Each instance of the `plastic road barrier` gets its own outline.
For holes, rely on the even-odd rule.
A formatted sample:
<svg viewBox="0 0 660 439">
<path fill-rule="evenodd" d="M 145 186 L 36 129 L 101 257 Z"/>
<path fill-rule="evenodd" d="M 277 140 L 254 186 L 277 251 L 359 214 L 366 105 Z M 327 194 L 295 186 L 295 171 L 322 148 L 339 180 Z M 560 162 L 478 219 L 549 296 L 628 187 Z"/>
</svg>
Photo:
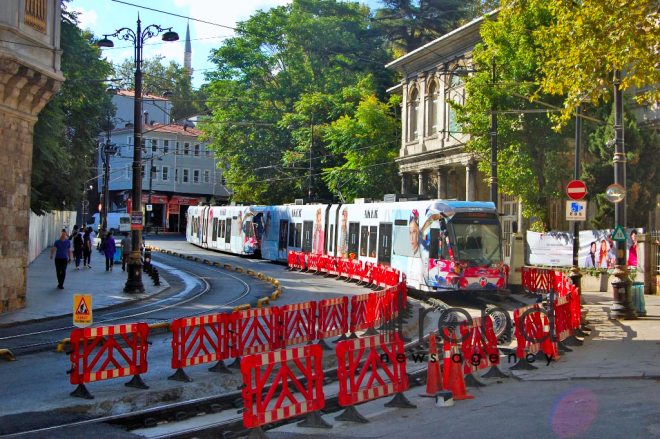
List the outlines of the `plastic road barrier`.
<svg viewBox="0 0 660 439">
<path fill-rule="evenodd" d="M 372 293 L 366 293 L 361 295 L 352 296 L 351 300 L 350 319 L 350 324 L 349 328 L 351 332 L 369 329 L 369 328 L 373 327 L 373 311 L 371 307 L 375 304 L 372 298 Z"/>
<path fill-rule="evenodd" d="M 233 334 L 232 357 L 237 358 L 241 356 L 275 350 L 280 347 L 279 332 L 279 321 L 281 321 L 280 310 L 276 307 L 252 309 L 232 313 L 231 318 L 231 327 Z"/>
<path fill-rule="evenodd" d="M 243 379 L 242 394 L 245 404 L 243 415 L 243 423 L 246 428 L 259 428 L 259 433 L 264 434 L 259 427 L 268 424 L 293 417 L 313 413 L 325 407 L 325 397 L 323 389 L 322 350 L 317 344 L 302 347 L 291 348 L 263 354 L 246 356 L 241 363 L 241 371 Z M 270 389 L 265 388 L 270 382 Z"/>
<path fill-rule="evenodd" d="M 318 320 L 317 339 L 320 340 L 347 333 L 349 330 L 348 313 L 348 296 L 338 298 L 326 299 L 318 302 Z"/>
<path fill-rule="evenodd" d="M 187 382 L 193 381 L 185 373 L 182 368 L 216 361 L 219 363 L 209 370 L 228 372 L 224 365 L 224 360 L 228 359 L 230 355 L 229 347 L 231 335 L 229 331 L 230 314 L 212 314 L 206 316 L 176 319 L 172 323 L 171 328 L 173 336 L 172 341 L 172 348 L 173 354 L 171 364 L 172 369 L 177 370 L 169 379 Z"/>
<path fill-rule="evenodd" d="M 397 336 L 386 334 L 340 341 L 336 346 L 338 368 L 339 392 L 338 398 L 340 405 L 345 407 L 396 394 L 396 399 L 386 406 L 415 408 L 405 398 L 401 392 L 408 390 L 409 384 L 406 372 L 406 357 L 403 343 Z M 343 414 L 338 418 L 355 416 L 354 409 Z"/>
<path fill-rule="evenodd" d="M 461 326 L 460 330 L 463 340 L 461 347 L 463 354 L 464 370 L 464 374 L 469 374 L 481 370 L 499 365 L 499 352 L 497 346 L 497 339 L 494 332 L 492 319 L 489 315 L 485 321 L 485 329 L 483 326 L 483 321 L 481 317 L 477 318 L 472 317 L 472 326 Z"/>
<path fill-rule="evenodd" d="M 86 388 L 85 383 L 128 376 L 134 377 L 126 386 L 144 389 L 149 389 L 141 379 L 140 374 L 146 373 L 148 368 L 147 358 L 149 329 L 146 323 L 129 324 L 91 328 L 78 328 L 73 330 L 70 337 L 71 341 L 71 350 L 70 354 L 71 368 L 68 372 L 70 376 L 70 383 L 79 387 L 70 395 L 89 399 L 93 398 Z"/>
<path fill-rule="evenodd" d="M 287 305 L 280 307 L 280 313 L 281 331 L 280 338 L 282 347 L 286 347 L 292 345 L 316 340 L 316 311 L 317 303 L 311 300 L 310 302 Z"/>
</svg>

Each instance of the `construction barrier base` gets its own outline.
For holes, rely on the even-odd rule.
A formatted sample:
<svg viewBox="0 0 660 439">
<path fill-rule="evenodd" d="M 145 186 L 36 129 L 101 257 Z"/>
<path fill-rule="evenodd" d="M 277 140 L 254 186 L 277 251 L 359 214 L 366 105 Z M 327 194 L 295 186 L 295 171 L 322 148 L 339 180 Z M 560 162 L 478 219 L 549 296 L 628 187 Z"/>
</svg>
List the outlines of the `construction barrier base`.
<svg viewBox="0 0 660 439">
<path fill-rule="evenodd" d="M 497 366 L 493 366 L 489 369 L 490 370 L 483 375 L 481 376 L 484 378 L 509 378 L 509 375 L 504 374 Z"/>
<path fill-rule="evenodd" d="M 417 406 L 413 404 L 407 399 L 403 393 L 397 393 L 392 400 L 384 405 L 385 407 L 392 408 L 417 408 Z"/>
<path fill-rule="evenodd" d="M 471 374 L 466 374 L 464 378 L 465 383 L 466 387 L 477 388 L 482 387 L 486 387 L 486 385 L 477 379 Z"/>
<path fill-rule="evenodd" d="M 306 419 L 298 423 L 297 426 L 301 427 L 331 429 L 332 425 L 328 423 L 323 419 L 318 411 L 314 411 L 308 414 Z"/>
<path fill-rule="evenodd" d="M 358 412 L 355 407 L 351 405 L 352 406 L 347 406 L 343 413 L 334 418 L 339 421 L 343 421 L 363 423 L 369 423 L 369 420 L 367 419 Z"/>
<path fill-rule="evenodd" d="M 333 351 L 334 349 L 327 344 L 324 339 L 320 339 L 318 343 L 321 347 L 324 350 Z"/>
<path fill-rule="evenodd" d="M 364 332 L 363 337 L 378 335 L 379 335 L 378 331 L 372 327 L 370 327 Z"/>
<path fill-rule="evenodd" d="M 523 357 L 518 360 L 514 365 L 509 368 L 511 370 L 537 370 L 538 368 L 528 362 L 527 361 L 525 357 Z"/>
<path fill-rule="evenodd" d="M 580 340 L 574 336 L 570 336 L 563 340 L 563 344 L 566 346 L 576 347 L 577 346 L 581 346 L 585 343 L 581 340 Z"/>
<path fill-rule="evenodd" d="M 212 372 L 221 373 L 232 374 L 232 371 L 228 369 L 223 360 L 221 360 L 212 367 L 208 369 L 208 370 Z"/>
<path fill-rule="evenodd" d="M 150 388 L 144 383 L 144 382 L 139 374 L 138 375 L 134 375 L 132 379 L 127 383 L 125 383 L 125 386 L 139 389 L 143 389 L 145 390 Z"/>
<path fill-rule="evenodd" d="M 571 349 L 562 342 L 563 341 L 558 340 L 557 342 L 557 346 L 560 351 L 569 352 L 573 352 L 573 349 Z"/>
<path fill-rule="evenodd" d="M 191 382 L 193 381 L 185 372 L 182 368 L 178 368 L 174 374 L 168 377 L 168 380 L 173 380 L 183 382 Z"/>
<path fill-rule="evenodd" d="M 262 427 L 258 427 L 251 429 L 250 433 L 247 437 L 247 439 L 268 439 L 268 437 L 265 433 L 261 428 Z"/>
<path fill-rule="evenodd" d="M 228 367 L 228 368 L 241 370 L 241 357 L 237 357 Z"/>
<path fill-rule="evenodd" d="M 72 393 L 71 391 L 70 396 L 82 398 L 87 399 L 94 399 L 94 398 L 88 390 L 84 384 L 79 384 L 77 388 Z"/>
</svg>

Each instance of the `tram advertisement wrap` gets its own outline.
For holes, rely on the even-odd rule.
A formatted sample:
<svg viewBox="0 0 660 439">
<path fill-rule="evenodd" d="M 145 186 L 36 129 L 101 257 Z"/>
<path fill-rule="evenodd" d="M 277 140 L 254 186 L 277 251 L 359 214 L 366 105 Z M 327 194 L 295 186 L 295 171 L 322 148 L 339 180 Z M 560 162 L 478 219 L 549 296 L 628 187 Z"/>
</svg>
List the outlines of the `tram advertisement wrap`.
<svg viewBox="0 0 660 439">
<path fill-rule="evenodd" d="M 540 233 L 528 231 L 526 236 L 527 242 L 527 253 L 526 261 L 528 265 L 555 266 L 572 266 L 573 238 L 572 233 L 564 232 L 552 232 Z M 616 247 L 612 237 L 614 230 L 587 230 L 580 232 L 579 266 L 583 268 L 593 268 L 612 269 L 616 263 Z M 637 266 L 637 233 L 643 233 L 643 229 L 628 228 L 626 232 L 627 243 L 626 244 L 628 265 L 633 267 Z"/>
</svg>

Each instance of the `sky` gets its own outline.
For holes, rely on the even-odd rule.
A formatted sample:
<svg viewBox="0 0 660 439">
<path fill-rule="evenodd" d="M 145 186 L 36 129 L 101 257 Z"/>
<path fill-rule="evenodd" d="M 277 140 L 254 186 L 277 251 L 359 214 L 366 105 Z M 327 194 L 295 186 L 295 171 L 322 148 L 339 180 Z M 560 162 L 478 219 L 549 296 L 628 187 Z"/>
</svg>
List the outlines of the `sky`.
<svg viewBox="0 0 660 439">
<path fill-rule="evenodd" d="M 156 55 L 163 55 L 167 64 L 171 59 L 183 65 L 184 44 L 188 20 L 181 18 L 115 2 L 111 0 L 70 0 L 66 9 L 79 13 L 79 20 L 81 28 L 88 28 L 100 37 L 105 34 L 111 34 L 123 27 L 129 27 L 135 31 L 138 11 L 143 27 L 156 23 L 163 27 L 172 27 L 179 35 L 180 41 L 164 43 L 159 36 L 151 38 L 144 47 L 144 58 L 150 58 Z M 289 0 L 127 0 L 125 2 L 231 27 L 235 26 L 236 22 L 246 20 L 256 11 L 287 4 Z M 220 46 L 225 38 L 233 36 L 233 31 L 226 28 L 190 20 L 190 34 L 192 49 L 193 87 L 198 88 L 204 81 L 204 73 L 214 67 L 208 60 L 211 50 Z M 111 62 L 120 63 L 125 59 L 134 57 L 132 43 L 114 38 L 114 48 L 103 48 L 104 53 Z M 378 0 L 369 0 L 365 2 L 375 6 Z"/>
</svg>

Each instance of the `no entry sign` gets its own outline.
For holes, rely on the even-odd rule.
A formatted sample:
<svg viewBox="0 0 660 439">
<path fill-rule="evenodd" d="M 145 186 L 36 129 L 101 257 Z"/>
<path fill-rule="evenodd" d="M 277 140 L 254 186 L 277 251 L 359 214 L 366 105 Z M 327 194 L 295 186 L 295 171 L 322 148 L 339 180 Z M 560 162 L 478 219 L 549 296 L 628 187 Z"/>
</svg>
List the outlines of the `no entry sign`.
<svg viewBox="0 0 660 439">
<path fill-rule="evenodd" d="M 574 180 L 569 183 L 566 190 L 568 197 L 574 200 L 581 200 L 585 196 L 587 191 L 586 186 L 584 182 L 578 180 Z"/>
</svg>

